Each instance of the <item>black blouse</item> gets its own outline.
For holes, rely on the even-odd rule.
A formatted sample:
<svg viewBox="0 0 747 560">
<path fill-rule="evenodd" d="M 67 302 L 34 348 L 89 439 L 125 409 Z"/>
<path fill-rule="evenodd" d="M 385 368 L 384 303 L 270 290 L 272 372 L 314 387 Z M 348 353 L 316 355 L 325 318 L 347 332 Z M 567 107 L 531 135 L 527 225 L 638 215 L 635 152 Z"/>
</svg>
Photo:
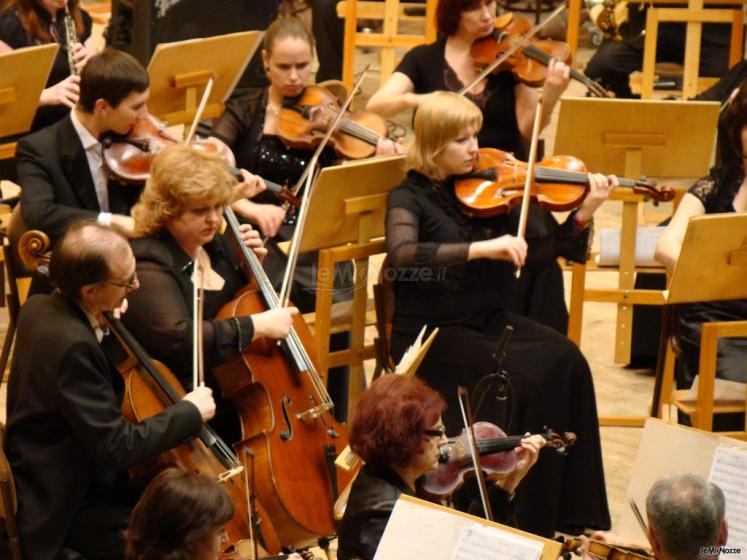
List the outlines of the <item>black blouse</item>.
<svg viewBox="0 0 747 560">
<path fill-rule="evenodd" d="M 400 328 L 419 329 L 424 323 L 434 327 L 458 324 L 470 326 L 485 331 L 502 324 L 514 282 L 514 266 L 507 261 L 483 259 L 467 261 L 470 243 L 517 232 L 515 214 L 489 218 L 468 217 L 460 208 L 451 182 L 440 184 L 415 171 L 410 171 L 403 183 L 389 193 L 386 221 L 387 254 L 395 271 L 396 298 L 394 322 Z M 590 236 L 589 228 L 581 230 L 570 217 L 550 235 L 528 240 L 529 244 L 526 267 L 542 267 L 560 256 L 579 262 L 585 262 Z"/>
<path fill-rule="evenodd" d="M 129 307 L 122 320 L 153 358 L 163 361 L 188 388 L 192 386 L 192 366 L 193 284 L 191 280 L 193 262 L 169 233 L 165 230 L 152 237 L 132 240 L 131 244 L 137 263 L 137 272 L 140 288 L 128 296 Z M 205 290 L 203 333 L 205 368 L 209 370 L 221 364 L 241 348 L 246 347 L 253 338 L 254 330 L 252 319 L 248 316 L 238 318 L 238 322 L 232 319 L 218 320 L 214 319 L 223 305 L 233 299 L 237 291 L 247 283 L 226 239 L 221 236 L 217 236 L 203 247 L 210 257 L 212 267 L 226 282 L 220 291 Z"/>
<path fill-rule="evenodd" d="M 268 89 L 262 89 L 228 102 L 223 113 L 214 127 L 211 135 L 219 139 L 229 146 L 235 155 L 237 167 L 242 168 L 282 185 L 293 186 L 302 174 L 315 150 L 296 149 L 286 146 L 279 136 L 263 134 L 264 128 Z M 331 164 L 335 157 L 333 150 L 325 149 L 320 158 L 321 167 Z M 254 200 L 262 202 L 277 202 L 277 199 L 264 195 Z"/>
<path fill-rule="evenodd" d="M 48 79 L 45 87 L 49 87 L 67 78 L 70 74 L 67 56 L 66 36 L 64 26 L 64 10 L 60 9 L 54 21 L 46 10 L 36 10 L 43 25 L 47 27 L 52 38 L 49 42 L 56 42 L 60 44 L 60 48 L 57 53 Z M 13 49 L 17 49 L 42 44 L 29 38 L 16 11 L 8 9 L 0 12 L 0 39 Z M 35 116 L 31 130 L 35 131 L 59 120 L 69 113 L 69 109 L 63 105 L 39 107 Z M 78 40 L 83 43 L 91 36 L 92 28 L 92 19 L 86 11 L 81 10 L 84 29 Z"/>
<path fill-rule="evenodd" d="M 525 156 L 516 114 L 515 77 L 509 72 L 502 72 L 489 77 L 484 91 L 476 95 L 466 95 L 482 110 L 484 119 L 483 127 L 478 136 L 480 146 L 491 147 L 514 153 L 516 157 L 523 160 Z M 445 57 L 446 37 L 442 37 L 434 43 L 415 47 L 406 54 L 395 70 L 404 74 L 412 81 L 415 93 L 428 93 L 442 90 L 459 91 L 463 86 L 455 72 L 449 65 Z"/>
</svg>

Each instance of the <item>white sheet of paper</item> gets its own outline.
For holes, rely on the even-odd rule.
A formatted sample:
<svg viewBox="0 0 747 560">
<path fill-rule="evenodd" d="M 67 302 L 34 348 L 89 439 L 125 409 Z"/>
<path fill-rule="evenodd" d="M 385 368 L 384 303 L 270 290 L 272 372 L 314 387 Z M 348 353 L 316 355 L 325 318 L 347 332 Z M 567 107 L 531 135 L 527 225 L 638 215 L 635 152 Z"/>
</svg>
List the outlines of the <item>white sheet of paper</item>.
<svg viewBox="0 0 747 560">
<path fill-rule="evenodd" d="M 411 560 L 415 559 L 444 560 L 537 560 L 542 556 L 544 543 L 492 527 L 486 527 L 470 519 L 401 499 L 396 503 L 377 551 L 374 560 Z"/>
<path fill-rule="evenodd" d="M 539 560 L 543 550 L 543 544 L 518 535 L 514 535 L 491 527 L 487 527 L 477 524 L 461 527 L 458 543 L 452 560 L 494 560 L 499 558 L 503 560 Z"/>
<path fill-rule="evenodd" d="M 718 447 L 714 454 L 709 480 L 719 486 L 724 493 L 726 501 L 726 518 L 728 522 L 729 533 L 727 546 L 741 547 L 742 553 L 738 555 L 730 553 L 729 558 L 747 558 L 747 485 L 745 485 L 745 478 L 747 471 L 747 452 L 732 449 L 724 447 Z"/>
</svg>

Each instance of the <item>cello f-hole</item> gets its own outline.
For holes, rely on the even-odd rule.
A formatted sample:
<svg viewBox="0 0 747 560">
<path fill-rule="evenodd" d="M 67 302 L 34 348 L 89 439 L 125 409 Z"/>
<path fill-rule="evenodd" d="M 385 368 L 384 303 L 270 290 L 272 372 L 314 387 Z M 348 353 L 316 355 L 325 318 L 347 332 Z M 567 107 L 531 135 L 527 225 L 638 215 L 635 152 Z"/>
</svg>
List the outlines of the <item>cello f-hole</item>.
<svg viewBox="0 0 747 560">
<path fill-rule="evenodd" d="M 281 407 L 283 418 L 287 428 L 279 433 L 280 438 L 284 441 L 289 441 L 293 436 L 293 428 L 289 416 L 288 411 L 288 407 L 292 402 L 290 398 L 286 394 L 282 399 L 281 403 Z"/>
</svg>

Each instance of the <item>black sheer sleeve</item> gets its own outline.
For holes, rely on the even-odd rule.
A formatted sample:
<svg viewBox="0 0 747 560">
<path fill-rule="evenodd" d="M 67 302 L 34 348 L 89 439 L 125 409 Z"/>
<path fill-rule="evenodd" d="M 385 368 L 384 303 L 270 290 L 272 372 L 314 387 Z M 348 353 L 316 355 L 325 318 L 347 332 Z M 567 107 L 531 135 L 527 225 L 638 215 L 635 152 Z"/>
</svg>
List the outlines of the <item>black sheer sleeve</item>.
<svg viewBox="0 0 747 560">
<path fill-rule="evenodd" d="M 690 188 L 688 192 L 700 200 L 704 207 L 707 207 L 711 198 L 714 194 L 716 189 L 716 179 L 711 175 L 704 177 L 697 180 Z"/>
<path fill-rule="evenodd" d="M 409 267 L 423 267 L 430 268 L 459 265 L 466 262 L 469 254 L 469 243 L 447 243 L 419 242 L 418 238 L 419 230 L 418 216 L 408 209 L 397 207 L 390 207 L 387 212 L 386 239 L 387 253 L 392 266 L 396 268 Z"/>
<path fill-rule="evenodd" d="M 249 134 L 249 127 L 252 121 L 251 116 L 246 114 L 248 107 L 249 107 L 244 98 L 240 98 L 229 101 L 226 105 L 224 111 L 213 128 L 211 136 L 215 137 L 222 141 L 232 149 L 235 149 L 238 143 Z"/>
<path fill-rule="evenodd" d="M 167 268 L 156 263 L 142 262 L 136 267 L 141 288 L 129 296 L 129 308 L 124 317 L 126 323 L 151 355 L 165 362 L 188 388 L 191 383 L 192 361 L 192 311 L 185 301 L 177 281 Z M 252 318 L 247 316 L 235 319 L 203 321 L 203 338 L 206 369 L 211 369 L 225 361 L 240 348 L 245 347 L 252 339 L 254 332 Z"/>
</svg>

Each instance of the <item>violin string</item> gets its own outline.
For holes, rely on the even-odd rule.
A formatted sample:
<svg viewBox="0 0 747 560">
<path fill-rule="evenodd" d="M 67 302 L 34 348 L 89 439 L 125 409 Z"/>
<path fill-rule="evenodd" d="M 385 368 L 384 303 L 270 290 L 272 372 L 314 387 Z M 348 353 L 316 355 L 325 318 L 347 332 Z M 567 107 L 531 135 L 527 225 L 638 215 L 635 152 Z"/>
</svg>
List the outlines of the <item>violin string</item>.
<svg viewBox="0 0 747 560">
<path fill-rule="evenodd" d="M 358 138 L 371 144 L 376 145 L 380 137 L 377 133 L 358 123 L 346 117 L 341 120 L 340 129 L 358 137 Z M 331 107 L 326 108 L 335 116 L 339 113 L 338 109 Z"/>
</svg>

